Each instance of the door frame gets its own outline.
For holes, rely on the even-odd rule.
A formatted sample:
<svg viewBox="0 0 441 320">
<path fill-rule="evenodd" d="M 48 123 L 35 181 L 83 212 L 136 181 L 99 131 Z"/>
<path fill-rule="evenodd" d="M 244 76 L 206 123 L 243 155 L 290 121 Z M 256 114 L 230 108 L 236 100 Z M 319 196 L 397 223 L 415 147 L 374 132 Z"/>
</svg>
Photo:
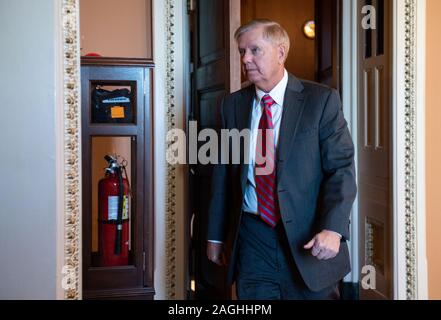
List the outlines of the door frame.
<svg viewBox="0 0 441 320">
<path fill-rule="evenodd" d="M 428 281 L 426 253 L 426 229 L 425 219 L 426 212 L 425 195 L 425 101 L 426 17 L 426 0 L 393 0 L 393 94 L 393 119 L 394 123 L 393 134 L 394 148 L 393 152 L 394 226 L 394 298 L 399 300 L 428 299 Z"/>
<path fill-rule="evenodd" d="M 358 147 L 358 135 L 357 124 L 358 114 L 357 110 L 358 100 L 358 83 L 351 80 L 357 79 L 358 75 L 357 30 L 357 6 L 355 1 L 351 0 L 342 0 L 342 42 L 341 46 L 342 64 L 342 97 L 343 113 L 348 124 L 354 145 L 356 151 Z M 344 281 L 347 282 L 357 284 L 359 280 L 359 254 L 358 250 L 359 242 L 358 195 L 356 196 L 351 214 L 351 239 L 348 244 L 351 258 L 352 272 L 345 277 Z M 355 162 L 356 176 L 358 176 L 358 153 L 355 151 L 354 158 Z"/>
<path fill-rule="evenodd" d="M 426 251 L 425 158 L 425 55 L 426 45 L 425 41 L 426 31 L 425 26 L 426 0 L 393 0 L 393 94 L 393 227 L 394 300 L 428 299 L 428 281 Z M 342 80 L 343 93 L 342 98 L 344 113 L 354 141 L 355 150 L 358 148 L 358 136 L 357 127 L 358 83 L 351 80 L 357 78 L 358 70 L 357 45 L 358 41 L 357 4 L 352 0 L 343 0 L 343 27 L 342 44 L 343 66 Z M 354 203 L 351 219 L 351 240 L 349 244 L 352 263 L 352 272 L 344 279 L 348 282 L 358 283 L 360 279 L 359 252 L 359 241 L 358 196 Z M 355 154 L 356 171 L 358 172 L 358 153 Z M 406 113 L 414 115 L 411 119 L 406 119 Z M 411 53 L 409 57 L 405 57 L 407 52 Z"/>
<path fill-rule="evenodd" d="M 427 299 L 428 294 L 427 281 L 425 209 L 425 20 L 426 0 L 392 0 L 394 5 L 394 69 L 393 73 L 394 91 L 393 113 L 394 125 L 394 272 L 395 276 L 394 293 L 395 299 Z M 79 0 L 63 0 L 54 14 L 54 27 L 62 33 L 54 35 L 56 56 L 58 84 L 56 90 L 57 97 L 62 97 L 62 125 L 57 126 L 57 167 L 61 177 L 57 187 L 58 233 L 57 255 L 59 278 L 57 285 L 57 296 L 61 299 L 81 299 L 81 178 L 81 159 L 80 91 Z M 154 46 L 156 67 L 155 74 L 155 123 L 162 123 L 173 118 L 177 111 L 182 112 L 170 104 L 173 98 L 157 88 L 172 88 L 180 100 L 184 99 L 181 80 L 184 66 L 176 63 L 185 52 L 184 46 L 173 44 L 175 50 L 166 50 L 165 55 L 159 57 L 160 49 Z M 168 35 L 174 35 L 185 26 L 181 16 L 177 20 L 157 15 L 173 8 L 176 15 L 182 15 L 182 3 L 176 10 L 176 0 L 154 1 L 153 27 L 156 45 Z M 166 202 L 175 200 L 176 195 L 166 192 L 182 182 L 175 180 L 174 168 L 158 162 L 166 156 L 155 154 L 155 163 L 161 170 L 154 176 L 156 199 L 162 199 Z M 162 272 L 161 280 L 157 276 L 158 268 L 168 268 L 164 265 L 158 266 L 155 262 L 155 286 L 158 291 L 166 292 L 166 282 L 172 285 L 184 286 L 182 278 L 176 275 L 176 267 Z M 349 110 L 348 122 L 353 134 L 357 105 L 353 93 L 343 96 L 345 108 Z M 155 200 L 156 226 L 168 215 L 174 215 L 173 207 L 167 210 L 163 201 Z M 168 243 L 164 262 L 173 260 L 178 250 L 176 241 Z M 165 142 L 155 139 L 155 151 L 165 150 Z M 181 235 L 185 227 L 172 219 L 171 223 Z M 348 76 L 356 70 L 356 62 L 352 58 Z M 353 254 L 356 247 L 354 239 L 350 248 Z M 352 27 L 355 12 L 350 9 Z M 351 40 L 352 48 L 355 42 L 353 35 Z M 62 288 L 62 282 L 71 284 Z M 406 112 L 410 114 L 410 118 L 406 120 Z M 352 278 L 358 276 L 354 271 Z M 161 29 L 166 32 L 158 34 Z M 159 111 L 165 106 L 165 111 Z"/>
</svg>

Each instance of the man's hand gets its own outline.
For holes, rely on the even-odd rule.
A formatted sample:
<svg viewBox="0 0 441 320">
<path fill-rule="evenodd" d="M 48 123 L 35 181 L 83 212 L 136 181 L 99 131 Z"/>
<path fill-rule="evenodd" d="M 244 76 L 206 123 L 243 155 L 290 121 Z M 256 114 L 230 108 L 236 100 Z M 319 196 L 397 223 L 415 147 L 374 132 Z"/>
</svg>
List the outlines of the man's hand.
<svg viewBox="0 0 441 320">
<path fill-rule="evenodd" d="M 303 248 L 308 250 L 312 248 L 311 254 L 316 257 L 320 260 L 326 260 L 334 258 L 338 254 L 340 246 L 341 237 L 336 233 L 328 230 L 324 230 L 318 234 L 310 241 Z"/>
<path fill-rule="evenodd" d="M 219 266 L 226 266 L 227 262 L 224 250 L 223 249 L 223 244 L 219 243 L 215 243 L 209 242 L 207 244 L 207 255 L 208 259 Z"/>
</svg>

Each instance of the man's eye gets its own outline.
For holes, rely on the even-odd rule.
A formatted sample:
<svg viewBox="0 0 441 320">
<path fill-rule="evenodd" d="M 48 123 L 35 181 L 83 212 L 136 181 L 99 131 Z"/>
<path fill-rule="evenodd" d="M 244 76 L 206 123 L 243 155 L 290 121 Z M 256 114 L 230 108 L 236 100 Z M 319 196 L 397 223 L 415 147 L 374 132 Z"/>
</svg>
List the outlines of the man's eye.
<svg viewBox="0 0 441 320">
<path fill-rule="evenodd" d="M 245 53 L 245 51 L 243 50 L 239 50 L 240 56 L 242 56 L 243 57 Z"/>
<path fill-rule="evenodd" d="M 252 48 L 251 51 L 253 55 L 255 55 L 259 52 L 259 48 Z"/>
</svg>

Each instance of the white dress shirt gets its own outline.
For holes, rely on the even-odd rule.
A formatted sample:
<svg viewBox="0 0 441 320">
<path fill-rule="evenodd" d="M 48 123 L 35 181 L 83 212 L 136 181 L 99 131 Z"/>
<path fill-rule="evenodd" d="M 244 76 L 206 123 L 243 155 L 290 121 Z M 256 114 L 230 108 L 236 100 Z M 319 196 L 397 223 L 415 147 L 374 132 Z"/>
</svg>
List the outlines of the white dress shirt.
<svg viewBox="0 0 441 320">
<path fill-rule="evenodd" d="M 288 82 L 288 74 L 285 69 L 283 79 L 268 93 L 261 90 L 256 87 L 256 96 L 253 102 L 251 124 L 251 133 L 249 151 L 249 164 L 247 176 L 247 183 L 245 190 L 244 201 L 242 205 L 242 209 L 243 211 L 257 214 L 258 210 L 258 205 L 254 172 L 256 145 L 259 122 L 263 112 L 263 108 L 261 101 L 264 95 L 268 94 L 275 102 L 271 109 L 274 132 L 275 146 L 277 149 L 283 107 L 283 103 L 286 89 Z"/>
</svg>

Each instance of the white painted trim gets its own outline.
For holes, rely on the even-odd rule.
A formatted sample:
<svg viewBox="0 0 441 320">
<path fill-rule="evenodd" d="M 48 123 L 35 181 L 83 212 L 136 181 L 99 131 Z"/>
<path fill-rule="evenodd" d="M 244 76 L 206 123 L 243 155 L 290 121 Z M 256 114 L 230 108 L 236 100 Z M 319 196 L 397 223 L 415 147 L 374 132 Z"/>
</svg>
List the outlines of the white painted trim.
<svg viewBox="0 0 441 320">
<path fill-rule="evenodd" d="M 185 130 L 186 102 L 186 63 L 189 58 L 186 52 L 188 27 L 186 27 L 186 1 L 174 1 L 170 8 L 173 17 L 167 17 L 167 6 L 162 0 L 153 0 L 153 60 L 155 64 L 153 87 L 154 159 L 154 185 L 155 195 L 154 199 L 155 225 L 155 257 L 154 276 L 155 300 L 163 300 L 173 298 L 181 300 L 186 297 L 188 267 L 186 231 L 185 222 L 186 196 L 186 168 L 182 166 L 175 167 L 173 184 L 174 190 L 167 190 L 167 186 L 171 187 L 167 173 L 166 151 L 167 147 L 166 138 L 168 127 L 167 120 L 169 116 L 166 111 L 173 109 L 174 117 L 174 127 Z M 167 202 L 168 192 L 174 192 L 174 216 L 173 226 L 169 226 Z M 172 19 L 173 44 L 169 48 L 170 41 L 166 27 L 168 18 Z M 167 237 L 170 227 L 174 228 L 173 232 L 174 240 L 172 244 Z M 170 100 L 167 95 L 168 90 L 173 90 L 174 99 Z M 167 64 L 171 62 L 168 58 L 172 59 L 173 66 Z M 166 105 L 172 101 L 174 106 Z M 174 267 L 169 264 L 173 260 Z M 171 71 L 174 75 L 166 74 Z"/>
<path fill-rule="evenodd" d="M 358 81 L 354 81 L 358 76 L 357 24 L 357 4 L 352 0 L 343 0 L 343 9 L 342 14 L 343 18 L 342 29 L 342 84 L 343 90 L 342 101 L 344 114 L 351 132 L 355 150 L 358 150 Z M 351 258 L 352 272 L 345 277 L 344 282 L 358 283 L 359 277 L 359 230 L 358 207 L 358 195 L 354 202 L 351 217 L 351 239 L 349 243 L 350 254 Z M 355 152 L 355 160 L 356 172 L 358 172 L 358 152 Z"/>
<path fill-rule="evenodd" d="M 176 166 L 176 208 L 175 212 L 176 228 L 176 263 L 175 288 L 176 299 L 183 300 L 186 296 L 186 290 L 185 281 L 188 269 L 188 264 L 185 264 L 186 258 L 188 252 L 185 239 L 187 230 L 185 224 L 187 201 L 186 168 L 185 166 Z M 185 41 L 186 37 L 185 21 L 187 6 L 185 1 L 177 1 L 175 4 L 175 18 L 174 22 L 175 26 L 174 32 L 175 36 L 175 44 L 174 51 L 175 81 L 174 85 L 175 89 L 176 126 L 176 127 L 185 131 L 186 115 L 185 100 L 186 96 L 185 85 L 185 72 L 186 58 L 185 51 L 186 45 Z"/>
<path fill-rule="evenodd" d="M 55 289 L 57 299 L 82 299 L 82 293 L 82 214 L 81 205 L 82 201 L 81 158 L 81 111 L 80 50 L 79 21 L 79 0 L 66 0 L 60 1 L 54 0 L 54 28 L 55 82 L 54 91 L 56 110 L 54 110 L 55 122 L 54 133 L 56 137 L 56 195 L 57 225 L 56 240 L 61 242 L 56 245 L 57 254 L 56 263 L 57 269 Z M 68 268 L 66 274 L 62 274 L 64 265 Z M 67 286 L 62 288 L 63 279 Z"/>
<path fill-rule="evenodd" d="M 82 160 L 82 146 L 81 141 L 82 133 L 81 118 L 82 120 L 81 101 L 82 97 L 81 88 L 81 54 L 80 50 L 81 46 L 80 23 L 80 4 L 79 0 L 75 0 L 77 1 L 76 10 L 76 41 L 77 55 L 76 53 L 77 66 L 76 64 L 77 70 L 76 70 L 78 77 L 78 90 L 77 94 L 78 98 L 78 138 L 79 142 L 78 149 L 78 159 L 80 159 L 78 165 L 78 185 L 79 183 L 78 192 L 79 205 L 78 224 L 77 230 L 78 234 L 78 248 L 79 254 L 77 255 L 78 261 L 78 299 L 82 299 L 83 295 L 83 264 L 82 245 L 83 241 L 82 232 L 82 219 L 83 221 L 82 206 L 83 201 L 82 192 Z"/>
<path fill-rule="evenodd" d="M 157 300 L 162 300 L 166 299 L 166 265 L 167 261 L 165 253 L 166 251 L 166 225 L 165 221 L 166 203 L 166 162 L 165 158 L 166 150 L 165 139 L 167 126 L 165 109 L 166 99 L 166 51 L 166 47 L 165 12 L 165 8 L 162 0 L 152 0 L 153 56 L 153 60 L 155 63 L 153 87 L 153 99 L 154 153 L 154 186 L 155 194 L 154 201 L 155 223 L 155 243 L 154 274 L 154 286 L 156 293 L 154 298 Z"/>
<path fill-rule="evenodd" d="M 393 184 L 394 195 L 393 199 L 394 205 L 394 242 L 394 299 L 406 300 L 406 270 L 405 241 L 404 198 L 405 194 L 404 185 L 404 175 L 405 165 L 404 152 L 398 152 L 405 149 L 404 132 L 404 118 L 399 116 L 404 114 L 405 101 L 404 96 L 404 86 L 405 78 L 404 69 L 398 66 L 404 66 L 405 42 L 404 26 L 405 12 L 404 2 L 399 0 L 394 0 L 393 7 L 393 16 L 394 18 L 393 27 L 394 38 L 393 51 L 393 133 L 394 148 L 393 149 L 393 166 L 394 170 L 393 179 Z"/>
<path fill-rule="evenodd" d="M 416 218 L 415 225 L 410 227 L 410 239 L 414 234 L 416 241 L 416 255 L 406 252 L 407 245 L 406 234 L 406 157 L 406 130 L 405 126 L 406 90 L 406 71 L 405 67 L 406 57 L 406 4 L 404 0 L 394 0 L 393 4 L 394 28 L 393 83 L 393 117 L 394 121 L 393 136 L 395 144 L 393 153 L 394 171 L 394 298 L 401 300 L 410 299 L 427 299 L 428 294 L 427 279 L 425 212 L 425 14 L 426 0 L 415 0 L 416 26 L 416 43 L 410 43 L 416 52 L 415 59 L 416 68 L 414 76 L 415 92 L 415 106 L 416 128 L 412 128 L 415 134 L 415 142 L 416 146 L 414 164 L 416 172 L 415 191 L 416 206 L 415 210 Z M 416 285 L 416 293 L 409 296 L 409 286 Z M 408 270 L 409 262 L 416 266 L 416 271 Z"/>
<path fill-rule="evenodd" d="M 416 162 L 417 178 L 417 227 L 416 229 L 417 235 L 417 299 L 428 300 L 428 273 L 427 266 L 426 237 L 426 182 L 425 157 L 426 153 L 425 144 L 426 137 L 425 130 L 426 105 L 425 101 L 426 85 L 426 0 L 417 0 L 417 19 L 416 56 L 417 60 L 416 81 L 416 110 L 417 126 L 416 130 L 417 138 L 417 148 L 416 152 L 417 156 Z"/>
<path fill-rule="evenodd" d="M 64 216 L 65 201 L 64 192 L 65 188 L 64 165 L 65 158 L 64 153 L 64 113 L 63 109 L 64 79 L 63 74 L 64 70 L 63 65 L 63 51 L 62 28 L 63 21 L 62 12 L 62 2 L 54 0 L 55 7 L 54 14 L 54 28 L 55 40 L 54 38 L 55 64 L 55 127 L 56 157 L 55 161 L 56 165 L 56 239 L 57 242 L 56 247 L 56 300 L 64 300 L 65 291 L 62 287 L 63 276 L 62 271 L 64 265 L 65 253 L 64 234 L 65 236 L 64 224 L 65 214 Z"/>
<path fill-rule="evenodd" d="M 229 0 L 229 38 L 226 40 L 230 43 L 229 51 L 230 75 L 229 73 L 230 81 L 230 92 L 232 93 L 237 91 L 241 89 L 241 72 L 242 68 L 240 55 L 237 47 L 237 43 L 233 36 L 235 32 L 241 25 L 241 2 L 236 0 Z"/>
</svg>

